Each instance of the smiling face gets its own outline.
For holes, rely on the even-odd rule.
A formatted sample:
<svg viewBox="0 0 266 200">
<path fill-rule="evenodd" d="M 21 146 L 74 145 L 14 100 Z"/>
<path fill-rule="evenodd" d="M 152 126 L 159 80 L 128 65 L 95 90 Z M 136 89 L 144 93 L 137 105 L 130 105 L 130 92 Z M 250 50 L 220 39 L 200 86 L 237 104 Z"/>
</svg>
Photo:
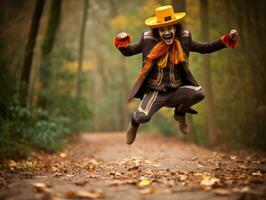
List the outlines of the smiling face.
<svg viewBox="0 0 266 200">
<path fill-rule="evenodd" d="M 168 25 L 170 26 L 161 27 L 158 29 L 159 33 L 159 34 L 161 38 L 164 42 L 167 45 L 171 45 L 173 43 L 175 35 L 175 29 L 174 25 Z"/>
</svg>

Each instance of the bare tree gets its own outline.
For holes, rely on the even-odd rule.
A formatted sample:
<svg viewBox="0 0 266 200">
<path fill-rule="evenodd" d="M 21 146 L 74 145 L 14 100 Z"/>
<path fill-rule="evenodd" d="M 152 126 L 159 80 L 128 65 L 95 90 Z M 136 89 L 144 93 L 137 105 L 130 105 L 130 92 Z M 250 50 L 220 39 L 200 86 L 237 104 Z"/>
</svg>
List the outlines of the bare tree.
<svg viewBox="0 0 266 200">
<path fill-rule="evenodd" d="M 82 64 L 84 52 L 85 34 L 86 29 L 86 25 L 88 12 L 89 4 L 89 0 L 84 0 L 83 14 L 82 19 L 81 30 L 80 34 L 79 47 L 79 54 L 78 65 L 77 80 L 76 97 L 79 98 L 80 98 L 82 94 L 81 95 L 82 89 L 81 91 L 82 83 Z"/>
<path fill-rule="evenodd" d="M 22 105 L 27 105 L 27 98 L 29 90 L 29 86 L 30 76 L 31 72 L 33 55 L 34 55 L 33 51 L 35 47 L 37 35 L 38 33 L 40 22 L 41 17 L 43 12 L 43 8 L 45 3 L 45 0 L 38 0 L 36 2 L 34 11 L 31 24 L 30 31 L 26 47 L 21 76 L 20 83 L 20 100 Z"/>
<path fill-rule="evenodd" d="M 207 117 L 207 122 L 209 138 L 209 144 L 212 146 L 216 144 L 217 142 L 216 125 L 215 127 L 214 115 L 213 96 L 212 91 L 210 63 L 210 60 L 209 55 L 204 55 L 203 62 L 204 85 L 206 94 L 206 104 L 207 114 L 206 119 Z M 201 36 L 202 40 L 207 41 L 209 40 L 209 11 L 208 6 L 209 8 L 209 4 L 208 0 L 201 0 L 200 3 L 201 26 Z"/>
<path fill-rule="evenodd" d="M 42 46 L 41 53 L 41 60 L 42 58 L 40 69 L 40 79 L 41 85 L 43 89 L 47 89 L 49 85 L 50 75 L 51 77 L 50 66 L 50 58 L 53 47 L 55 42 L 56 36 L 57 31 L 60 23 L 61 8 L 62 0 L 54 0 L 50 2 L 52 3 L 51 4 L 49 16 L 48 23 Z M 45 95 L 43 95 L 39 97 L 39 105 L 44 109 L 46 108 L 47 104 L 47 99 Z"/>
<path fill-rule="evenodd" d="M 179 12 L 185 12 L 186 10 L 186 1 L 184 0 L 173 0 L 172 6 L 173 4 L 174 11 Z"/>
</svg>

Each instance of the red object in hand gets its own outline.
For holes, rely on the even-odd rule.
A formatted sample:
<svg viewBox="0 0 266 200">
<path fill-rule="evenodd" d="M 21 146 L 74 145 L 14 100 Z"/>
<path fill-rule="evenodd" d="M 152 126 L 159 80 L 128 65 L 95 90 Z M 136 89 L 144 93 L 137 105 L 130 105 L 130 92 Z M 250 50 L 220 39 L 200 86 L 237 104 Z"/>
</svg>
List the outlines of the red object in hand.
<svg viewBox="0 0 266 200">
<path fill-rule="evenodd" d="M 131 37 L 132 36 L 128 35 L 126 37 L 121 39 L 117 36 L 115 36 L 113 40 L 114 44 L 115 47 L 118 48 L 123 47 L 127 47 L 128 45 L 131 41 Z"/>
<path fill-rule="evenodd" d="M 230 34 L 227 34 L 221 37 L 222 41 L 227 47 L 236 48 L 238 44 L 237 37 L 238 34 L 236 30 L 234 29 L 233 28 L 230 32 Z"/>
</svg>

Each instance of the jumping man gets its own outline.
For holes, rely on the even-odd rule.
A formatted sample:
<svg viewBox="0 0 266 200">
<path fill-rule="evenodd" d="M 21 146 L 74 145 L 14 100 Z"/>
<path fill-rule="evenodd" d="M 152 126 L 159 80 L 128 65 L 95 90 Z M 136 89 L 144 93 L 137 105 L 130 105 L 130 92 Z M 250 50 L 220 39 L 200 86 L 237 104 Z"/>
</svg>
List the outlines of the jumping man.
<svg viewBox="0 0 266 200">
<path fill-rule="evenodd" d="M 114 39 L 114 44 L 124 56 L 130 56 L 142 53 L 143 65 L 138 75 L 135 83 L 129 95 L 128 102 L 135 98 L 141 99 L 138 109 L 134 112 L 127 131 L 127 144 L 131 144 L 134 142 L 138 128 L 141 123 L 147 123 L 156 111 L 163 107 L 170 107 L 174 108 L 174 119 L 178 121 L 180 130 L 185 134 L 189 133 L 189 128 L 185 117 L 186 113 L 197 114 L 197 112 L 190 107 L 204 99 L 204 94 L 201 87 L 191 73 L 188 67 L 189 52 L 207 53 L 211 53 L 227 47 L 235 48 L 237 44 L 236 40 L 237 32 L 234 30 L 217 40 L 205 43 L 199 42 L 193 40 L 190 32 L 182 29 L 181 23 L 186 14 L 184 12 L 174 13 L 172 6 L 164 6 L 156 8 L 155 12 L 156 16 L 146 19 L 144 23 L 152 29 L 143 33 L 139 41 L 135 44 L 130 44 L 131 36 L 124 32 L 117 35 Z"/>
</svg>

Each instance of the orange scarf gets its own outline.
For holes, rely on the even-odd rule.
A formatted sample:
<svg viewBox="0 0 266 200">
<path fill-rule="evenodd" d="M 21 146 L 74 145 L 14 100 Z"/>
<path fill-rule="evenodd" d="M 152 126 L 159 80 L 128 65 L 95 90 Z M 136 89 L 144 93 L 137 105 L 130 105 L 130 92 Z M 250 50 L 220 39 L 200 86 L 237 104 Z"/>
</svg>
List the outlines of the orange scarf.
<svg viewBox="0 0 266 200">
<path fill-rule="evenodd" d="M 174 65 L 179 63 L 180 62 L 184 62 L 185 60 L 184 52 L 180 43 L 179 40 L 175 39 L 172 45 L 167 45 L 162 41 L 155 45 L 147 57 L 147 58 L 142 69 L 138 75 L 137 78 L 137 80 L 146 74 L 147 72 L 151 67 L 155 59 L 160 59 L 158 62 L 158 67 L 163 68 L 167 66 L 169 55 L 170 57 L 170 63 Z"/>
</svg>

